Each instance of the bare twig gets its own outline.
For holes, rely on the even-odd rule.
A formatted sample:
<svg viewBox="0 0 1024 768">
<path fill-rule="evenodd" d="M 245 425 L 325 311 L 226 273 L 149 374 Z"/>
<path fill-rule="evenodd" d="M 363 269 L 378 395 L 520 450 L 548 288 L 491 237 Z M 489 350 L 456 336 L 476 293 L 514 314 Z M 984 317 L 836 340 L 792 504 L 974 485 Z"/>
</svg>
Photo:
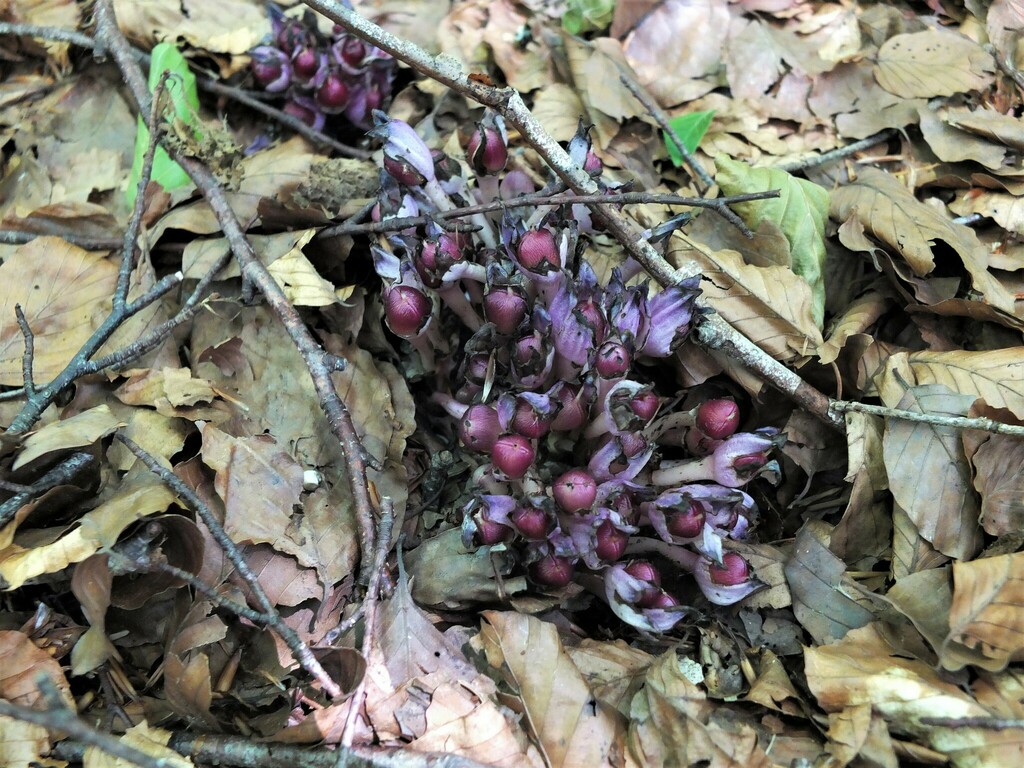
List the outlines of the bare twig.
<svg viewBox="0 0 1024 768">
<path fill-rule="evenodd" d="M 375 546 L 372 510 L 366 478 L 367 456 L 346 407 L 336 390 L 330 374 L 337 370 L 338 358 L 327 355 L 314 339 L 299 313 L 256 255 L 222 189 L 206 165 L 173 146 L 165 145 L 170 155 L 188 174 L 210 205 L 229 244 L 230 251 L 239 265 L 244 280 L 257 286 L 295 344 L 307 367 L 332 431 L 342 446 L 348 477 L 353 494 L 363 556 L 360 578 L 366 584 Z M 110 0 L 101 0 L 96 5 L 97 38 L 114 57 L 141 113 L 148 116 L 151 101 L 142 73 L 127 42 L 116 25 Z"/>
<path fill-rule="evenodd" d="M 974 418 L 942 414 L 922 413 L 848 401 L 832 401 L 831 407 L 836 413 L 857 412 L 902 420 L 958 429 L 979 430 L 1010 436 L 1024 438 L 1024 426 L 1007 424 L 983 417 Z"/>
<path fill-rule="evenodd" d="M 0 698 L 0 715 L 41 726 L 49 732 L 68 734 L 86 745 L 95 747 L 103 752 L 134 764 L 143 768 L 167 768 L 167 763 L 164 759 L 155 758 L 123 742 L 114 736 L 99 731 L 89 725 L 67 706 L 52 682 L 42 674 L 35 680 L 49 708 L 41 710 L 16 705 Z"/>
<path fill-rule="evenodd" d="M 75 452 L 32 484 L 23 488 L 0 504 L 0 527 L 4 526 L 14 518 L 18 510 L 33 498 L 56 486 L 69 482 L 72 478 L 93 461 L 94 457 L 90 454 L 82 452 Z"/>
<path fill-rule="evenodd" d="M 236 545 L 227 534 L 217 517 L 194 491 L 170 470 L 123 433 L 116 433 L 115 438 L 119 440 L 189 506 L 192 510 L 198 514 L 250 590 L 261 611 L 264 621 L 282 638 L 299 664 L 321 684 L 328 695 L 334 698 L 342 695 L 342 689 L 329 675 L 307 646 L 293 629 L 285 623 L 250 568 Z"/>
<path fill-rule="evenodd" d="M 692 174 L 701 182 L 704 188 L 698 188 L 698 193 L 703 194 L 716 185 L 710 174 L 696 160 L 681 138 L 672 126 L 668 117 L 660 107 L 645 91 L 636 80 L 620 69 L 620 80 L 627 88 L 643 105 L 676 147 L 680 155 L 691 170 Z"/>
<path fill-rule="evenodd" d="M 763 192 L 749 193 L 717 199 L 698 198 L 667 194 L 639 192 L 611 192 L 606 194 L 578 195 L 574 193 L 545 194 L 539 193 L 458 208 L 448 211 L 433 212 L 428 216 L 389 218 L 379 222 L 355 223 L 344 223 L 323 229 L 318 233 L 317 238 L 325 238 L 348 234 L 373 234 L 399 230 L 426 224 L 428 221 L 443 222 L 498 210 L 534 206 L 606 203 L 613 204 L 657 204 L 707 208 L 719 210 L 728 204 L 780 197 L 778 189 Z"/>
<path fill-rule="evenodd" d="M 122 238 L 106 237 L 90 237 L 68 232 L 59 233 L 55 232 L 40 232 L 28 230 L 12 229 L 0 229 L 0 244 L 13 245 L 22 245 L 32 241 L 39 237 L 46 236 L 57 236 L 69 243 L 85 250 L 97 251 L 114 250 L 122 244 Z M 27 219 L 22 221 L 28 223 Z"/>
<path fill-rule="evenodd" d="M 336 151 L 339 155 L 361 159 L 368 159 L 372 152 L 347 145 L 313 128 L 298 118 L 274 107 L 240 89 L 228 86 L 212 78 L 196 74 L 196 84 L 201 90 L 233 100 L 267 116 L 303 136 L 316 145 L 328 147 Z M 68 43 L 91 50 L 96 48 L 96 40 L 86 35 L 62 28 L 25 24 L 0 23 L 0 36 L 7 35 L 23 36 Z M 148 67 L 150 60 L 149 54 L 133 48 L 133 55 Z"/>
<path fill-rule="evenodd" d="M 491 87 L 469 79 L 451 56 L 431 56 L 420 47 L 396 37 L 334 0 L 304 0 L 306 5 L 323 14 L 352 33 L 386 51 L 419 72 L 500 113 L 543 158 L 568 187 L 579 194 L 595 195 L 599 191 L 596 182 L 581 168 L 574 164 L 566 151 L 548 135 L 532 115 L 515 89 Z M 731 353 L 753 372 L 774 385 L 812 414 L 837 430 L 843 430 L 843 423 L 828 411 L 828 398 L 754 344 L 714 312 L 699 318 L 698 338 L 703 344 L 712 341 Z M 701 272 L 696 263 L 690 263 L 677 270 L 645 239 L 634 223 L 610 205 L 594 203 L 590 206 L 604 223 L 606 229 L 645 270 L 664 287 Z"/>
<path fill-rule="evenodd" d="M 1018 719 L 991 717 L 921 717 L 918 722 L 923 725 L 954 729 L 973 728 L 997 731 L 1015 729 L 1024 729 L 1024 719 Z"/>
<path fill-rule="evenodd" d="M 367 593 L 361 607 L 364 620 L 364 632 L 361 652 L 364 658 L 368 660 L 372 651 L 372 645 L 376 640 L 376 628 L 377 600 L 382 574 L 390 548 L 392 531 L 395 520 L 394 504 L 390 496 L 384 496 L 381 502 L 381 514 L 377 535 L 377 546 L 373 559 L 373 567 Z M 340 741 L 341 747 L 351 747 L 357 717 L 364 701 L 366 680 L 365 675 L 353 695 Z M 339 760 L 339 766 L 344 764 Z"/>
<path fill-rule="evenodd" d="M 895 129 L 887 129 L 869 137 L 821 154 L 777 164 L 770 167 L 792 173 L 796 173 L 814 167 L 846 158 L 873 146 L 888 140 L 897 133 Z"/>
<path fill-rule="evenodd" d="M 15 310 L 16 318 L 23 337 L 24 349 L 22 357 L 23 381 L 23 389 L 27 397 L 33 397 L 36 393 L 33 375 L 34 347 L 34 336 L 20 304 L 15 304 Z"/>
</svg>

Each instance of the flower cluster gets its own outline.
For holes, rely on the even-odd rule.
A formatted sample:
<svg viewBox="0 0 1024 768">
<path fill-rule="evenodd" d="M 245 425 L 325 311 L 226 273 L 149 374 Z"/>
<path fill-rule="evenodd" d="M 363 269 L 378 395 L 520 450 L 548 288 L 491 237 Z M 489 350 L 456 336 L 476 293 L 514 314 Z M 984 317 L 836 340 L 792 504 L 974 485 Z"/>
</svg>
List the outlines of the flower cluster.
<svg viewBox="0 0 1024 768">
<path fill-rule="evenodd" d="M 603 584 L 601 595 L 624 622 L 651 631 L 666 631 L 686 612 L 666 586 L 679 583 L 679 570 L 690 572 L 707 599 L 722 606 L 737 602 L 759 586 L 743 556 L 723 548 L 724 539 L 744 539 L 756 510 L 753 499 L 740 488 L 755 477 L 778 478 L 778 464 L 769 457 L 782 438 L 770 427 L 741 434 L 739 409 L 733 400 L 711 399 L 688 411 L 673 413 L 651 382 L 652 364 L 673 354 L 689 335 L 699 280 L 693 277 L 653 294 L 648 284 L 635 280 L 638 266 L 628 261 L 602 282 L 584 255 L 593 224 L 585 207 L 568 204 L 505 208 L 501 215 L 476 215 L 455 229 L 433 223 L 394 234 L 373 247 L 376 270 L 383 280 L 384 319 L 389 329 L 417 350 L 421 369 L 434 385 L 433 400 L 455 421 L 455 430 L 475 463 L 462 516 L 465 546 L 502 546 L 511 550 L 537 588 L 556 591 L 575 581 Z M 374 218 L 429 214 L 535 192 L 533 182 L 519 169 L 502 173 L 508 160 L 507 137 L 501 117 L 488 113 L 464 141 L 467 163 L 476 174 L 471 184 L 457 161 L 429 149 L 409 125 L 376 112 L 374 135 L 383 141 L 382 189 Z M 583 125 L 568 146 L 571 158 L 600 182 L 602 168 Z"/>
<path fill-rule="evenodd" d="M 308 10 L 302 20 L 286 16 L 276 6 L 270 5 L 272 32 L 270 42 L 250 51 L 252 76 L 259 87 L 268 93 L 279 94 L 285 99 L 283 110 L 318 130 L 324 129 L 328 115 L 342 114 L 356 127 L 369 128 L 371 111 L 381 107 L 390 93 L 395 70 L 395 61 L 389 54 L 347 33 L 337 24 L 329 37 L 320 33 L 314 15 Z"/>
</svg>

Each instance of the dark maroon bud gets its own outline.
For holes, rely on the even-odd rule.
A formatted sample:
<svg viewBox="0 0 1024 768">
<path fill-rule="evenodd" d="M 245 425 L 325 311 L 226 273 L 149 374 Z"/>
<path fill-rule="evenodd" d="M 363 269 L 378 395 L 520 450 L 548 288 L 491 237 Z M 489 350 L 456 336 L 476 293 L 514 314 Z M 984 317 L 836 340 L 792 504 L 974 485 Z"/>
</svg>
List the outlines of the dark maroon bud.
<svg viewBox="0 0 1024 768">
<path fill-rule="evenodd" d="M 584 163 L 584 169 L 589 175 L 594 176 L 599 175 L 603 169 L 603 164 L 599 157 L 591 150 L 588 150 Z"/>
<path fill-rule="evenodd" d="M 742 556 L 734 552 L 724 554 L 722 565 L 711 563 L 708 569 L 711 581 L 720 586 L 734 586 L 747 582 L 750 574 L 749 565 Z"/>
<path fill-rule="evenodd" d="M 477 523 L 476 538 L 481 545 L 492 545 L 507 540 L 513 532 L 510 528 L 499 523 L 488 520 L 479 516 L 474 520 Z"/>
<path fill-rule="evenodd" d="M 383 163 L 384 168 L 395 180 L 401 184 L 412 187 L 421 185 L 426 182 L 426 177 L 422 174 L 409 162 L 401 158 L 385 156 Z"/>
<path fill-rule="evenodd" d="M 578 513 L 590 509 L 596 499 L 597 491 L 597 485 L 593 476 L 583 468 L 576 468 L 569 470 L 556 479 L 552 487 L 552 493 L 557 504 L 567 513 Z"/>
<path fill-rule="evenodd" d="M 267 46 L 259 46 L 251 52 L 251 68 L 255 81 L 267 91 L 274 93 L 283 91 L 289 86 L 291 78 L 291 63 L 286 54 L 278 49 Z"/>
<path fill-rule="evenodd" d="M 691 539 L 697 537 L 703 529 L 705 521 L 705 512 L 701 505 L 692 501 L 688 509 L 683 511 L 675 511 L 666 516 L 666 525 L 670 534 L 683 538 Z"/>
<path fill-rule="evenodd" d="M 737 475 L 744 477 L 754 474 L 768 463 L 769 457 L 767 452 L 758 452 L 737 457 L 733 461 L 732 466 Z"/>
<path fill-rule="evenodd" d="M 695 456 L 702 457 L 710 455 L 725 441 L 714 439 L 707 436 L 694 426 L 687 431 L 684 439 L 684 443 L 687 449 Z"/>
<path fill-rule="evenodd" d="M 631 364 L 630 354 L 626 347 L 618 341 L 608 340 L 603 343 L 597 353 L 595 366 L 598 374 L 605 379 L 615 379 L 624 377 L 629 372 Z"/>
<path fill-rule="evenodd" d="M 588 408 L 584 403 L 579 395 L 580 389 L 577 385 L 565 383 L 565 385 L 556 389 L 555 396 L 562 406 L 551 425 L 552 429 L 560 431 L 571 431 L 582 427 L 589 419 Z"/>
<path fill-rule="evenodd" d="M 460 419 L 459 428 L 459 436 L 466 447 L 482 452 L 490 452 L 493 448 L 500 432 L 499 418 L 496 411 L 491 405 L 477 404 L 469 407 Z"/>
<path fill-rule="evenodd" d="M 540 359 L 543 355 L 544 351 L 544 347 L 542 339 L 535 333 L 520 337 L 516 342 L 513 348 L 513 360 L 517 367 L 523 368 Z"/>
<path fill-rule="evenodd" d="M 342 43 L 340 47 L 340 57 L 343 62 L 353 68 L 358 68 L 362 63 L 366 55 L 366 46 L 360 39 L 349 36 Z"/>
<path fill-rule="evenodd" d="M 650 422 L 656 415 L 660 407 L 660 399 L 650 388 L 635 395 L 630 402 L 631 409 L 637 417 L 641 419 L 645 422 Z"/>
<path fill-rule="evenodd" d="M 649 583 L 657 587 L 661 585 L 661 578 L 659 570 L 652 564 L 648 561 L 638 560 L 630 563 L 625 567 L 625 571 L 633 577 Z"/>
<path fill-rule="evenodd" d="M 726 399 L 711 399 L 698 406 L 695 422 L 697 428 L 705 435 L 711 438 L 721 440 L 729 437 L 735 433 L 740 423 L 740 410 L 734 401 Z"/>
<path fill-rule="evenodd" d="M 469 405 L 478 402 L 483 391 L 480 385 L 467 381 L 455 392 L 454 397 L 458 402 Z"/>
<path fill-rule="evenodd" d="M 306 28 L 302 23 L 294 19 L 289 19 L 283 26 L 278 34 L 277 41 L 280 48 L 286 53 L 290 55 L 296 50 L 300 48 L 310 47 L 315 45 L 315 40 L 311 31 Z"/>
<path fill-rule="evenodd" d="M 633 458 L 648 449 L 648 443 L 642 434 L 626 432 L 618 436 L 624 453 L 627 458 Z"/>
<path fill-rule="evenodd" d="M 510 516 L 511 521 L 522 536 L 532 540 L 543 540 L 553 528 L 553 521 L 543 510 L 536 507 L 528 506 L 517 508 Z"/>
<path fill-rule="evenodd" d="M 667 609 L 679 606 L 680 604 L 673 596 L 661 590 L 653 591 L 649 593 L 645 593 L 640 600 L 640 605 L 643 608 L 658 609 Z"/>
<path fill-rule="evenodd" d="M 467 361 L 465 368 L 465 375 L 468 380 L 474 383 L 482 385 L 486 380 L 490 363 L 490 356 L 484 353 L 478 353 L 471 356 Z"/>
<path fill-rule="evenodd" d="M 311 81 L 318 71 L 321 63 L 320 57 L 315 49 L 311 47 L 304 47 L 296 52 L 293 57 L 293 70 L 298 78 L 304 81 Z"/>
<path fill-rule="evenodd" d="M 366 98 L 367 110 L 372 112 L 372 111 L 380 108 L 384 101 L 385 95 L 378 85 L 374 85 L 366 91 Z"/>
<path fill-rule="evenodd" d="M 499 131 L 492 128 L 486 128 L 478 127 L 470 138 L 467 149 L 467 157 L 474 170 L 479 174 L 492 174 L 503 170 L 507 162 L 508 152 L 504 141 Z"/>
<path fill-rule="evenodd" d="M 309 100 L 312 106 L 307 106 L 299 103 L 293 99 L 289 99 L 285 104 L 283 108 L 284 112 L 300 120 L 316 130 L 320 130 L 323 126 L 325 122 L 325 116 L 319 109 L 315 108 L 315 103 Z"/>
<path fill-rule="evenodd" d="M 545 415 L 538 412 L 530 403 L 523 399 L 517 398 L 515 408 L 510 425 L 511 429 L 517 433 L 531 439 L 538 439 L 547 434 L 554 418 L 554 414 Z"/>
<path fill-rule="evenodd" d="M 530 576 L 538 584 L 543 586 L 559 588 L 566 586 L 572 580 L 574 573 L 574 566 L 568 559 L 549 554 L 534 563 L 530 567 Z"/>
<path fill-rule="evenodd" d="M 404 338 L 414 338 L 425 328 L 431 317 L 432 305 L 431 300 L 416 288 L 406 285 L 399 285 L 394 287 L 386 293 L 385 302 L 385 315 L 388 326 L 395 334 Z"/>
<path fill-rule="evenodd" d="M 342 112 L 347 105 L 349 98 L 349 89 L 340 72 L 331 69 L 315 92 L 316 101 L 323 111 L 330 114 Z"/>
<path fill-rule="evenodd" d="M 483 298 L 483 308 L 486 319 L 494 324 L 500 334 L 507 335 L 512 335 L 527 315 L 528 303 L 525 297 L 515 292 L 510 288 L 498 288 L 489 291 Z"/>
<path fill-rule="evenodd" d="M 529 439 L 519 434 L 507 434 L 499 437 L 495 442 L 491 452 L 492 461 L 495 467 L 511 479 L 519 479 L 523 478 L 536 457 L 536 451 Z"/>
<path fill-rule="evenodd" d="M 561 265 L 558 246 L 552 233 L 547 228 L 527 231 L 520 240 L 517 250 L 517 254 L 520 264 L 529 271 L 543 274 L 560 269 Z"/>
<path fill-rule="evenodd" d="M 629 541 L 629 534 L 616 528 L 609 520 L 605 520 L 596 530 L 596 539 L 595 552 L 600 559 L 609 562 L 617 561 L 624 553 Z"/>
<path fill-rule="evenodd" d="M 595 344 L 601 344 L 605 337 L 607 330 L 607 322 L 602 308 L 594 300 L 580 301 L 575 308 L 575 313 L 582 318 L 585 323 L 593 330 L 594 336 Z"/>
</svg>

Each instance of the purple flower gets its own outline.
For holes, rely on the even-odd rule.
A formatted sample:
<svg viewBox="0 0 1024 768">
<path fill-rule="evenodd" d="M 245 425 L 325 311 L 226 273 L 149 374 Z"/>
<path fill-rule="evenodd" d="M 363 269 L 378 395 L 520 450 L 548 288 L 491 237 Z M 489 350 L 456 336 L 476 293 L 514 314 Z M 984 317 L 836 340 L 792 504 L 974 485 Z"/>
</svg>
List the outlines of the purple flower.
<svg viewBox="0 0 1024 768">
<path fill-rule="evenodd" d="M 598 482 L 614 480 L 628 481 L 635 478 L 642 470 L 653 454 L 654 446 L 638 433 L 624 433 L 620 435 L 611 435 L 609 440 L 592 455 L 588 468 Z"/>
<path fill-rule="evenodd" d="M 623 621 L 637 628 L 656 633 L 667 632 L 681 620 L 685 614 L 685 610 L 675 610 L 660 607 L 644 608 L 643 604 L 651 599 L 651 582 L 630 575 L 624 565 L 614 565 L 604 572 L 606 599 L 613 612 Z"/>
<path fill-rule="evenodd" d="M 464 547 L 468 550 L 473 548 L 474 543 L 487 544 L 494 544 L 504 540 L 513 533 L 506 523 L 508 515 L 516 506 L 515 501 L 510 496 L 500 495 L 480 495 L 470 501 L 463 510 L 462 539 Z"/>
<path fill-rule="evenodd" d="M 722 606 L 733 605 L 765 585 L 750 574 L 749 565 L 742 556 L 734 552 L 725 553 L 721 566 L 706 557 L 699 558 L 693 570 L 694 577 L 701 590 L 710 602 Z"/>
<path fill-rule="evenodd" d="M 291 83 L 292 67 L 289 57 L 282 50 L 269 46 L 259 46 L 251 51 L 251 68 L 255 79 L 264 90 L 271 93 L 277 93 L 286 90 Z"/>
<path fill-rule="evenodd" d="M 374 110 L 373 115 L 376 127 L 369 132 L 370 136 L 384 140 L 384 167 L 399 183 L 409 186 L 420 186 L 435 178 L 434 163 L 429 149 L 413 128 L 403 121 L 390 118 L 382 112 Z"/>
<path fill-rule="evenodd" d="M 507 146 L 508 140 L 503 118 L 489 109 L 485 111 L 484 117 L 477 125 L 467 144 L 466 150 L 467 158 L 476 173 L 482 175 L 498 173 L 505 167 L 508 156 Z"/>
<path fill-rule="evenodd" d="M 667 288 L 648 300 L 648 316 L 640 353 L 650 357 L 666 357 L 673 353 L 689 334 L 695 301 L 699 293 L 700 276 L 694 276 Z"/>
</svg>

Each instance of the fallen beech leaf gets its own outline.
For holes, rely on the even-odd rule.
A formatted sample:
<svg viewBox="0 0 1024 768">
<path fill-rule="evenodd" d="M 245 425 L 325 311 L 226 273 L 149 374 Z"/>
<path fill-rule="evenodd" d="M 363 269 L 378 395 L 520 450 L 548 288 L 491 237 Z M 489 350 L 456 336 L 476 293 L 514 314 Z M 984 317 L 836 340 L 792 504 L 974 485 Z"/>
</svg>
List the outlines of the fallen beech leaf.
<svg viewBox="0 0 1024 768">
<path fill-rule="evenodd" d="M 619 711 L 624 717 L 628 717 L 631 699 L 643 683 L 644 675 L 654 659 L 649 653 L 631 647 L 621 640 L 610 642 L 600 642 L 587 638 L 578 645 L 567 649 L 573 662 L 583 675 L 597 698 Z"/>
<path fill-rule="evenodd" d="M 12 465 L 12 469 L 17 469 L 44 455 L 52 452 L 90 445 L 115 431 L 122 423 L 118 421 L 106 404 L 85 411 L 62 421 L 51 422 L 32 434 L 25 440 L 24 447 Z"/>
<path fill-rule="evenodd" d="M 479 638 L 490 665 L 506 678 L 521 700 L 527 720 L 541 747 L 548 765 L 554 768 L 592 768 L 610 763 L 625 736 L 625 719 L 613 709 L 595 699 L 592 691 L 562 646 L 556 626 L 528 615 L 486 611 Z"/>
<path fill-rule="evenodd" d="M 920 534 L 942 553 L 955 558 L 970 558 L 981 546 L 981 534 L 978 524 L 978 500 L 971 487 L 969 466 L 956 429 L 931 424 L 892 419 L 887 424 L 883 448 L 890 489 L 895 500 L 915 524 Z M 952 392 L 941 384 L 911 387 L 897 405 L 901 409 L 921 413 L 962 416 L 966 414 L 975 398 Z"/>
<path fill-rule="evenodd" d="M 26 548 L 15 542 L 0 552 L 0 574 L 9 589 L 17 588 L 27 580 L 48 573 L 55 573 L 74 563 L 83 561 L 103 547 L 112 546 L 125 528 L 138 519 L 164 511 L 176 498 L 146 467 L 135 467 L 125 478 L 112 496 L 97 507 L 79 518 L 71 529 L 64 533 L 64 526 L 52 532 L 57 536 L 45 540 L 53 542 Z"/>
<path fill-rule="evenodd" d="M 975 468 L 974 486 L 981 497 L 981 512 L 980 521 L 986 533 L 995 536 L 1010 534 L 1024 530 L 1024 443 L 1020 439 L 996 434 L 980 446 L 971 459 Z"/>
<path fill-rule="evenodd" d="M 173 735 L 173 731 L 152 727 L 144 720 L 126 731 L 119 738 L 120 742 L 149 756 L 163 768 L 194 768 L 195 764 L 191 759 L 180 754 L 167 746 Z M 83 762 L 85 768 L 130 768 L 136 764 L 104 752 L 96 747 L 90 746 L 84 751 Z"/>
<path fill-rule="evenodd" d="M 110 604 L 111 588 L 113 579 L 106 555 L 93 555 L 75 567 L 71 585 L 72 591 L 79 601 L 90 627 L 79 639 L 71 652 L 72 674 L 79 676 L 93 671 L 113 657 L 120 660 L 120 656 L 106 634 L 105 615 Z"/>
<path fill-rule="evenodd" d="M 824 364 L 832 363 L 837 359 L 851 337 L 856 335 L 871 338 L 867 331 L 889 308 L 891 301 L 874 290 L 855 299 L 848 305 L 840 316 L 830 322 L 831 332 L 819 349 L 819 361 Z"/>
<path fill-rule="evenodd" d="M 817 537 L 825 532 L 816 533 L 813 526 L 805 525 L 797 535 L 790 558 L 785 567 L 786 578 L 793 598 L 793 610 L 797 619 L 818 643 L 826 644 L 842 638 L 853 628 L 864 626 L 874 618 L 873 614 L 850 597 L 847 592 L 854 588 L 848 582 L 844 584 L 845 565 Z"/>
<path fill-rule="evenodd" d="M 967 91 L 982 90 L 991 84 L 995 67 L 992 57 L 977 43 L 955 32 L 930 29 L 922 32 L 895 35 L 887 40 L 878 51 L 874 74 L 880 85 L 895 95 L 907 98 L 948 96 Z"/>
<path fill-rule="evenodd" d="M 953 598 L 949 617 L 952 639 L 969 648 L 979 651 L 994 662 L 990 670 L 1002 669 L 1007 663 L 1024 658 L 1024 552 L 980 559 L 970 562 L 955 562 L 953 566 Z"/>
<path fill-rule="evenodd" d="M 23 339 L 15 317 L 14 305 L 20 303 L 35 338 L 33 373 L 37 383 L 47 383 L 62 370 L 98 326 L 109 308 L 116 279 L 116 265 L 101 252 L 89 252 L 55 237 L 40 237 L 16 249 L 0 266 L 0 386 L 20 386 L 22 382 Z"/>
</svg>

